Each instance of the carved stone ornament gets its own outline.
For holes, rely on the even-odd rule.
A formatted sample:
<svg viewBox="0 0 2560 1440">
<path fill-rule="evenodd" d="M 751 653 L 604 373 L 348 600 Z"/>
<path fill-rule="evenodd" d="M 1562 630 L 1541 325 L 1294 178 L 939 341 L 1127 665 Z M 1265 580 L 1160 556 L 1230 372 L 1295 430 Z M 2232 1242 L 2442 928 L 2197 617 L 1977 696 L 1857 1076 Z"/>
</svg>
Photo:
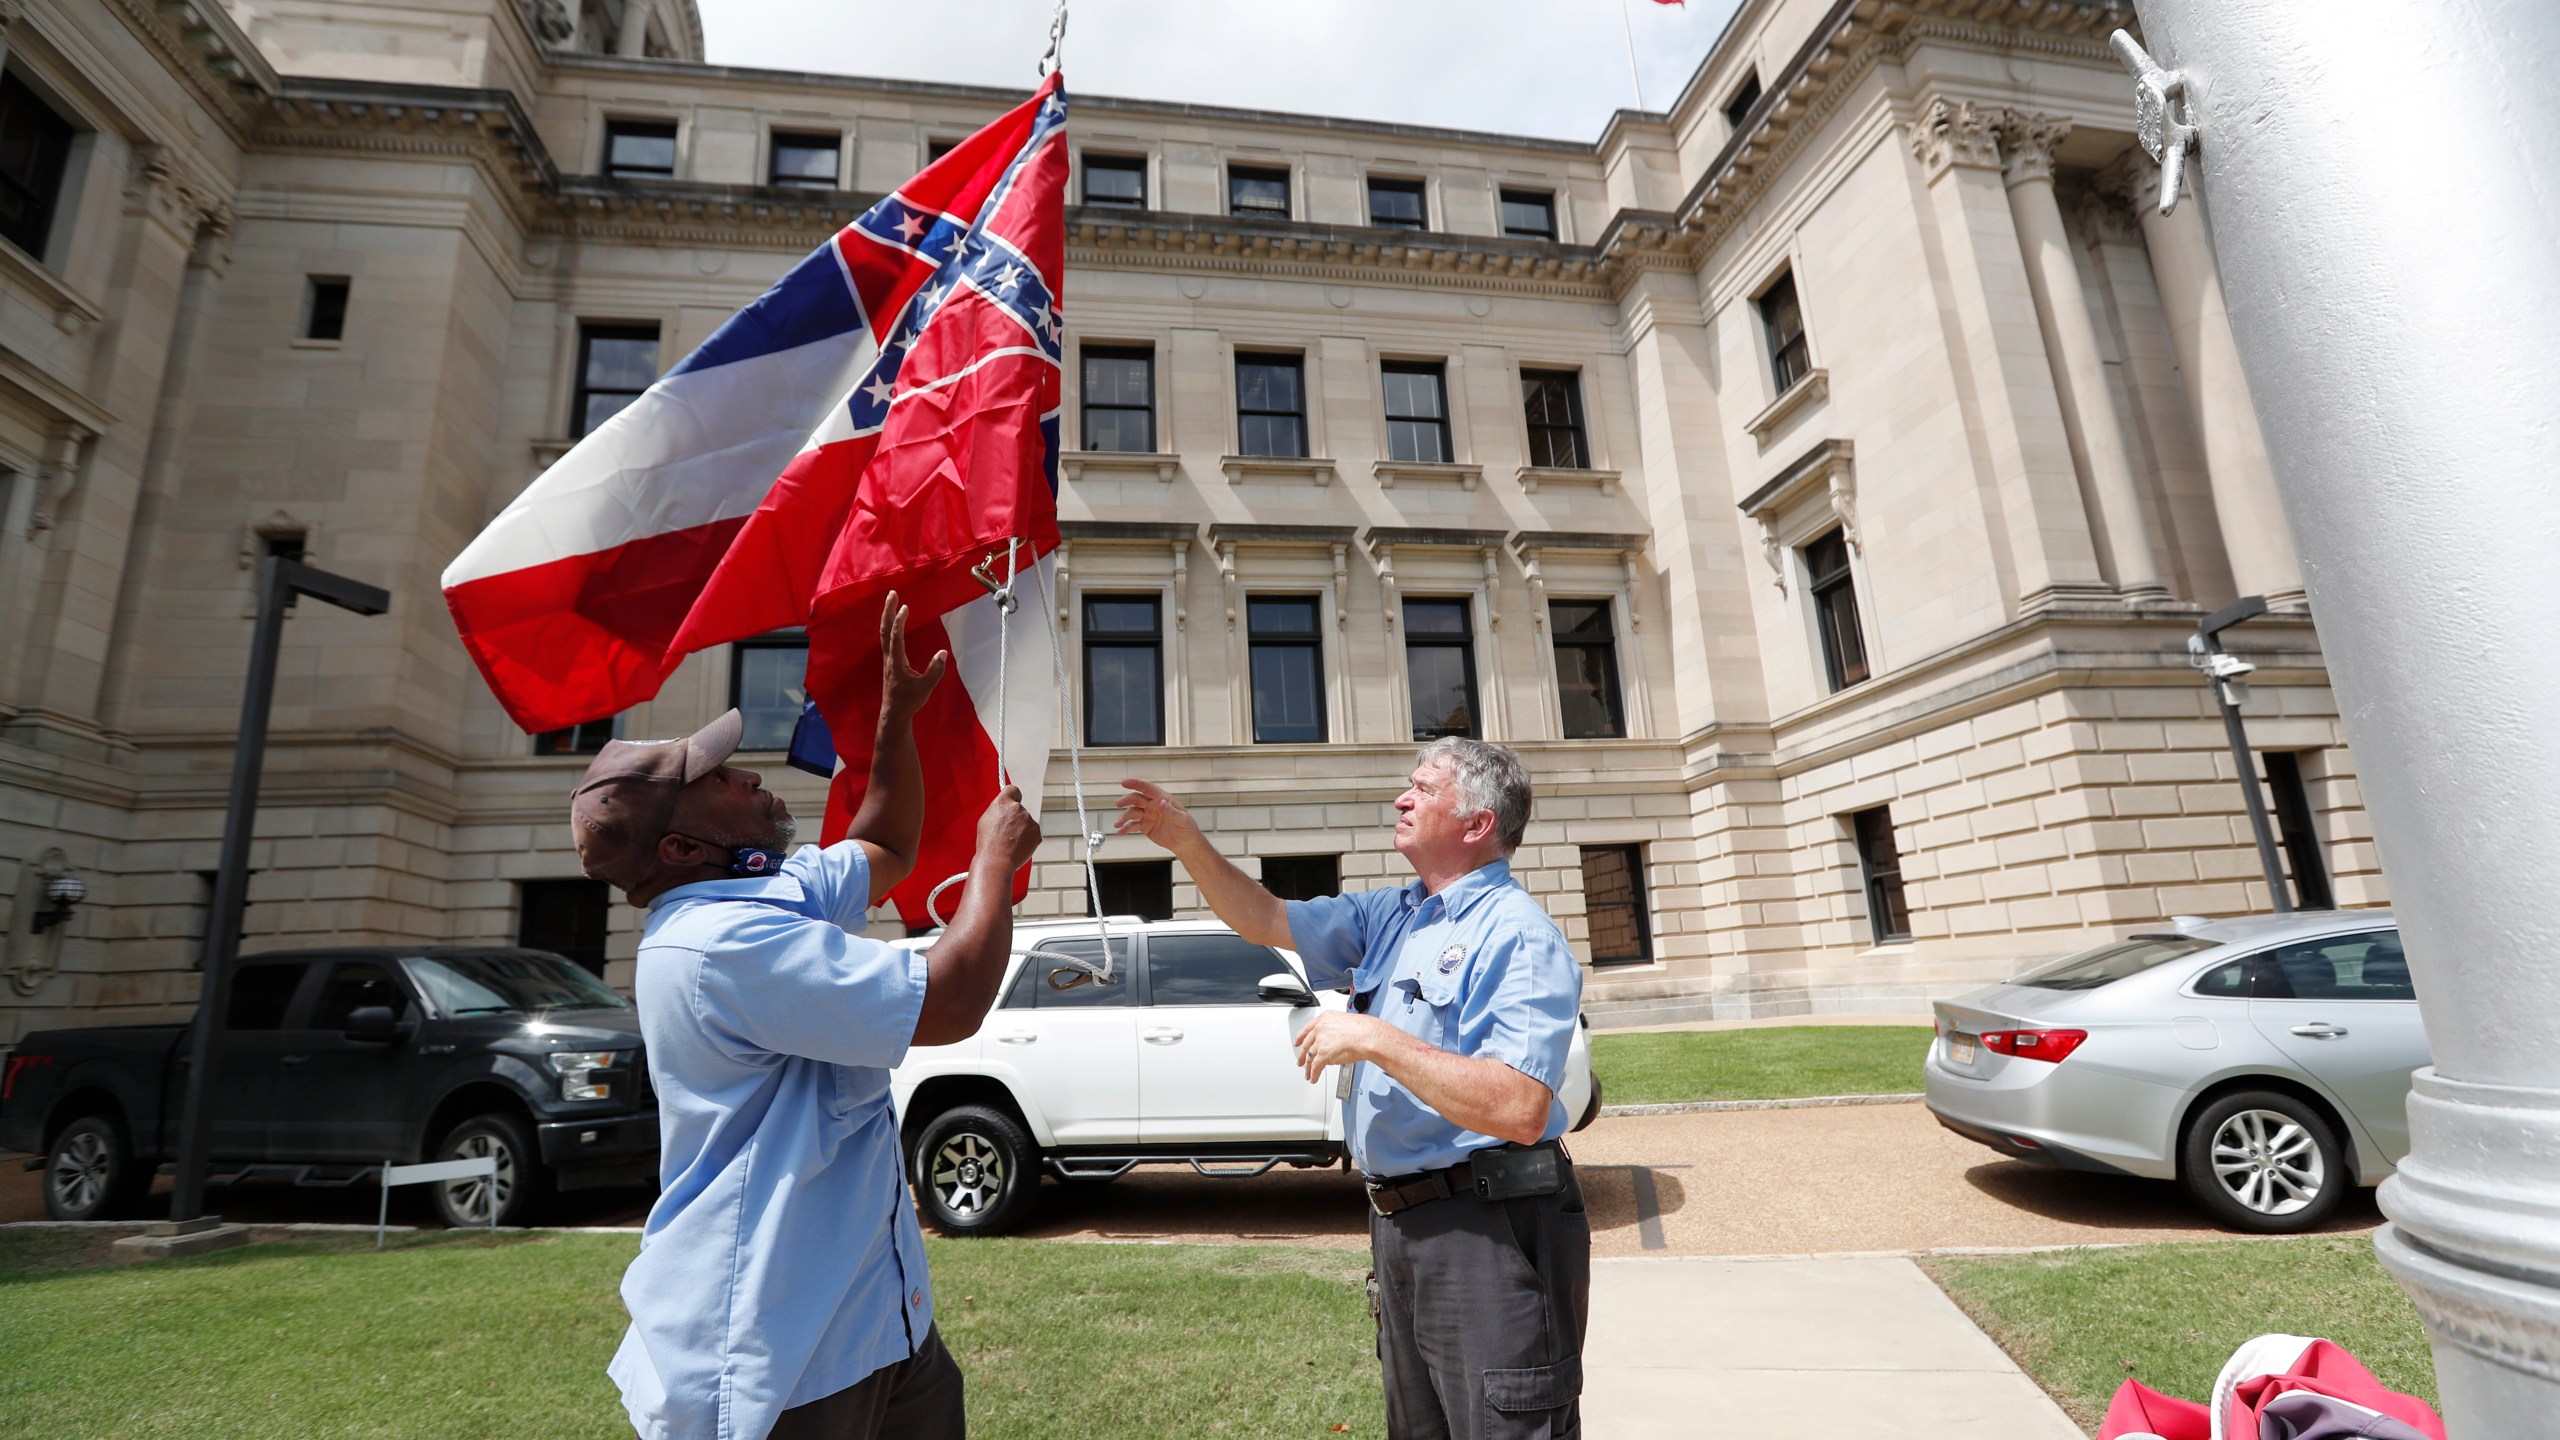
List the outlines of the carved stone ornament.
<svg viewBox="0 0 2560 1440">
<path fill-rule="evenodd" d="M 1949 168 L 1959 165 L 1997 169 L 2001 162 L 1994 125 L 1995 113 L 1964 101 L 1951 101 L 1942 96 L 1933 99 L 1913 129 L 1912 148 L 1932 182 Z"/>
<path fill-rule="evenodd" d="M 2160 166 L 2138 146 L 2130 146 L 2113 161 L 2096 172 L 2091 181 L 2091 191 L 2137 219 L 2154 211 L 2160 183 Z"/>
<path fill-rule="evenodd" d="M 2051 182 L 2053 174 L 2053 152 L 2073 128 L 2065 118 L 2015 110 L 2002 111 L 1994 128 L 2002 148 L 2007 184 L 2014 185 L 2036 181 Z"/>
<path fill-rule="evenodd" d="M 577 29 L 576 19 L 563 0 L 527 0 L 526 10 L 534 30 L 545 43 L 555 46 L 565 45 L 575 36 Z"/>
</svg>

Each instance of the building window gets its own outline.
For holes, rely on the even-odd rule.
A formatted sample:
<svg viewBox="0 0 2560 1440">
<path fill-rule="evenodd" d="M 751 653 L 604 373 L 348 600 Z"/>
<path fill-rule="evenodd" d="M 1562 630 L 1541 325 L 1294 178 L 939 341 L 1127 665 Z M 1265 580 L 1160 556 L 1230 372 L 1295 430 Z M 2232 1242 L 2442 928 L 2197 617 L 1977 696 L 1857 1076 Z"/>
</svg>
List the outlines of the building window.
<svg viewBox="0 0 2560 1440">
<path fill-rule="evenodd" d="M 1475 737 L 1479 732 L 1469 607 L 1467 600 L 1409 598 L 1403 602 L 1413 739 L 1428 740 L 1452 736 Z"/>
<path fill-rule="evenodd" d="M 740 711 L 743 723 L 739 748 L 743 751 L 786 752 L 805 708 L 808 644 L 805 634 L 795 630 L 757 637 L 733 644 L 729 704 Z"/>
<path fill-rule="evenodd" d="M 1237 374 L 1240 454 L 1245 456 L 1299 458 L 1308 455 L 1302 358 L 1294 356 L 1238 355 Z"/>
<path fill-rule="evenodd" d="M 1856 840 L 1873 942 L 1878 945 L 1911 939 L 1911 929 L 1889 807 L 1881 806 L 1853 814 L 1850 818 Z"/>
<path fill-rule="evenodd" d="M 1802 553 L 1830 690 L 1837 691 L 1870 678 L 1859 618 L 1854 582 L 1844 532 L 1836 529 L 1803 547 Z"/>
<path fill-rule="evenodd" d="M 1322 855 L 1265 856 L 1262 863 L 1262 883 L 1265 889 L 1281 900 L 1311 900 L 1340 894 L 1340 859 L 1339 855 Z"/>
<path fill-rule="evenodd" d="M 1424 181 L 1417 180 L 1371 177 L 1368 181 L 1369 222 L 1372 226 L 1416 230 L 1427 229 Z"/>
<path fill-rule="evenodd" d="M 1553 241 L 1558 238 L 1555 202 L 1552 192 L 1505 188 L 1500 191 L 1500 209 L 1503 232 L 1508 237 Z"/>
<path fill-rule="evenodd" d="M 1287 169 L 1232 165 L 1228 169 L 1230 215 L 1285 220 L 1291 218 L 1290 173 Z"/>
<path fill-rule="evenodd" d="M 1590 469 L 1590 456 L 1585 436 L 1577 373 L 1567 371 L 1522 370 L 1523 395 L 1529 434 L 1529 464 L 1543 468 Z"/>
<path fill-rule="evenodd" d="M 1762 86 L 1756 70 L 1747 75 L 1723 106 L 1722 112 L 1732 130 L 1739 130 L 1752 107 L 1762 95 Z"/>
<path fill-rule="evenodd" d="M 600 752 L 607 742 L 618 737 L 620 716 L 541 733 L 534 737 L 534 753 L 538 756 L 565 756 L 590 755 Z"/>
<path fill-rule="evenodd" d="M 1407 462 L 1444 463 L 1453 460 L 1443 366 L 1437 363 L 1386 362 L 1382 367 L 1390 460 Z"/>
<path fill-rule="evenodd" d="M 607 121 L 604 172 L 612 177 L 673 178 L 677 151 L 677 127 L 673 122 Z"/>
<path fill-rule="evenodd" d="M 1150 746 L 1163 744 L 1163 642 L 1160 597 L 1153 595 L 1087 595 L 1084 600 L 1085 731 L 1090 744 L 1097 746 Z"/>
<path fill-rule="evenodd" d="M 953 152 L 961 142 L 956 139 L 935 138 L 927 141 L 927 165 L 938 162 Z"/>
<path fill-rule="evenodd" d="M 1082 201 L 1085 205 L 1140 210 L 1147 209 L 1147 163 L 1145 158 L 1086 154 L 1083 158 L 1083 178 Z"/>
<path fill-rule="evenodd" d="M 0 236 L 40 260 L 44 259 L 75 129 L 14 73 L 0 73 Z"/>
<path fill-rule="evenodd" d="M 1611 602 L 1606 600 L 1557 600 L 1550 603 L 1550 629 L 1555 651 L 1564 738 L 1622 738 L 1626 733 L 1619 680 Z"/>
<path fill-rule="evenodd" d="M 2301 767 L 2301 757 L 2293 752 L 2261 752 L 2280 841 L 2291 874 L 2296 908 L 2304 910 L 2334 909 L 2334 900 L 2313 821 L 2313 813 Z"/>
<path fill-rule="evenodd" d="M 302 337 L 307 340 L 335 342 L 343 339 L 348 301 L 351 287 L 349 279 L 342 277 L 310 276 L 306 284 Z"/>
<path fill-rule="evenodd" d="M 603 975 L 611 896 L 607 883 L 590 879 L 521 881 L 516 944 L 520 947 L 559 954 L 598 976 Z"/>
<path fill-rule="evenodd" d="M 829 134 L 774 132 L 768 182 L 774 187 L 817 190 L 838 189 L 840 168 L 840 137 Z"/>
<path fill-rule="evenodd" d="M 1580 851 L 1588 931 L 1594 965 L 1643 963 L 1651 960 L 1649 916 L 1642 846 L 1583 846 Z"/>
<path fill-rule="evenodd" d="M 1147 453 L 1155 449 L 1153 402 L 1152 349 L 1147 347 L 1111 347 L 1088 345 L 1081 349 L 1082 447 L 1088 451 Z"/>
<path fill-rule="evenodd" d="M 592 432 L 639 397 L 657 377 L 658 332 L 656 326 L 582 326 L 579 370 L 572 415 L 573 439 Z"/>
<path fill-rule="evenodd" d="M 1322 742 L 1327 738 L 1318 596 L 1250 596 L 1246 602 L 1251 685 L 1254 743 Z"/>
<path fill-rule="evenodd" d="M 1096 863 L 1094 867 L 1096 885 L 1100 892 L 1103 915 L 1132 916 L 1145 920 L 1168 920 L 1173 918 L 1172 862 L 1168 859 Z M 1092 891 L 1086 891 L 1086 914 L 1092 914 Z M 1090 958 L 1100 959 L 1099 945 L 1091 946 Z M 1114 941 L 1115 960 L 1126 960 L 1118 951 L 1120 942 Z"/>
<path fill-rule="evenodd" d="M 1783 394 L 1810 370 L 1809 349 L 1795 285 L 1791 274 L 1783 275 L 1755 301 L 1764 327 L 1775 392 Z"/>
</svg>

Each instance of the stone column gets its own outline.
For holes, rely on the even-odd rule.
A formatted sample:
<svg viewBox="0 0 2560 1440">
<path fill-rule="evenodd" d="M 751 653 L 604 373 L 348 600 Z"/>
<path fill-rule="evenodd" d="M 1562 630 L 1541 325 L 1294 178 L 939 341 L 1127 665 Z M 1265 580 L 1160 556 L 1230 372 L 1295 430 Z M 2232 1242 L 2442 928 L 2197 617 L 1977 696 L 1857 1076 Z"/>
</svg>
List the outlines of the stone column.
<svg viewBox="0 0 2560 1440">
<path fill-rule="evenodd" d="M 2193 422 L 2203 448 L 2223 544 L 2238 594 L 2263 594 L 2272 608 L 2298 610 L 2305 607 L 2303 576 L 2231 328 L 2212 246 L 2193 196 L 2168 217 L 2157 213 L 2159 167 L 2135 147 L 2099 175 L 2098 188 L 2136 212 L 2168 324 Z"/>
<path fill-rule="evenodd" d="M 615 46 L 615 53 L 620 57 L 637 58 L 645 56 L 646 30 L 650 7 L 646 0 L 624 0 Z"/>
<path fill-rule="evenodd" d="M 2009 200 L 2066 431 L 2103 531 L 2102 542 L 2114 583 L 2133 603 L 2160 602 L 2169 598 L 2120 421 L 2113 400 L 2070 237 L 2054 191 L 2051 154 L 2072 128 L 2065 119 L 2011 110 L 2001 113 L 1998 123 Z"/>
<path fill-rule="evenodd" d="M 2302 7 L 2263 0 L 2142 0 L 2143 37 L 2163 67 L 2179 71 L 2201 138 L 2197 166 L 2238 345 L 2321 622 L 2320 638 L 2392 891 L 2434 1063 L 2415 1072 L 2408 1110 L 2410 1150 L 2380 1192 L 2379 1260 L 2409 1292 L 2431 1339 L 2447 1431 L 2458 1440 L 2550 1436 L 2560 1409 L 2560 934 L 2550 895 L 2560 851 L 2560 670 L 2541 661 L 2560 625 L 2560 432 L 2550 414 L 2560 383 L 2560 215 L 2545 178 L 2560 147 L 2560 10 L 2545 0 L 2438 0 L 2304 23 Z"/>
<path fill-rule="evenodd" d="M 1959 335 L 1959 385 L 1969 390 L 1979 415 L 1979 453 L 2000 508 L 2021 613 L 2036 613 L 2061 605 L 2117 602 L 2101 572 L 2030 287 L 2015 221 L 2003 192 L 1992 112 L 1941 97 L 1931 101 L 1914 127 L 1912 140 L 1944 252 Z"/>
</svg>

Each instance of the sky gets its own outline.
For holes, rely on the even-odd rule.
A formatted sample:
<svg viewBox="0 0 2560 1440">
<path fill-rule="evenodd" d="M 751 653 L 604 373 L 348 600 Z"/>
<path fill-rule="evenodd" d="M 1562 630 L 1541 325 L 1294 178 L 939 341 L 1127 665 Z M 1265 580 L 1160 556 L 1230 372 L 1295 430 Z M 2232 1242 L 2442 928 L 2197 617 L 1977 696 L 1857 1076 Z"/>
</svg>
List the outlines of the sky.
<svg viewBox="0 0 2560 1440">
<path fill-rule="evenodd" d="M 1695 0 L 1677 7 L 1650 0 L 1297 0 L 1259 5 L 1220 0 L 1074 0 L 1065 50 L 1067 80 L 1074 92 L 1264 109 L 1593 141 L 1616 110 L 1634 104 L 1628 26 L 1648 109 L 1668 108 L 1739 1 Z M 720 64 L 1029 88 L 1047 42 L 1050 0 L 700 0 L 708 60 Z"/>
</svg>

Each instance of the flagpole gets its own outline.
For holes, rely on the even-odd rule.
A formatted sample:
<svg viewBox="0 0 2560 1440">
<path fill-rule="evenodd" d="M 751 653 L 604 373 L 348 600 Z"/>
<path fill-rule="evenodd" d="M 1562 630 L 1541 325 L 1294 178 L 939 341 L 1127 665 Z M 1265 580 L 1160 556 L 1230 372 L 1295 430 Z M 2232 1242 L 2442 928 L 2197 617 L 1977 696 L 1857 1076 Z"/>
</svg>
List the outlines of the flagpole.
<svg viewBox="0 0 2560 1440">
<path fill-rule="evenodd" d="M 1629 0 L 1620 0 L 1623 26 L 1625 34 L 1630 74 L 1634 89 L 1637 111 L 1645 111 L 1640 72 L 1637 62 L 1637 54 L 1633 43 L 1631 15 L 1628 9 Z M 1064 7 L 1061 3 L 1061 15 Z"/>
<path fill-rule="evenodd" d="M 1068 0 L 1058 0 L 1053 15 L 1047 50 L 1038 68 L 1038 74 L 1043 79 L 1056 72 L 1062 64 L 1061 51 L 1068 18 Z"/>
</svg>

